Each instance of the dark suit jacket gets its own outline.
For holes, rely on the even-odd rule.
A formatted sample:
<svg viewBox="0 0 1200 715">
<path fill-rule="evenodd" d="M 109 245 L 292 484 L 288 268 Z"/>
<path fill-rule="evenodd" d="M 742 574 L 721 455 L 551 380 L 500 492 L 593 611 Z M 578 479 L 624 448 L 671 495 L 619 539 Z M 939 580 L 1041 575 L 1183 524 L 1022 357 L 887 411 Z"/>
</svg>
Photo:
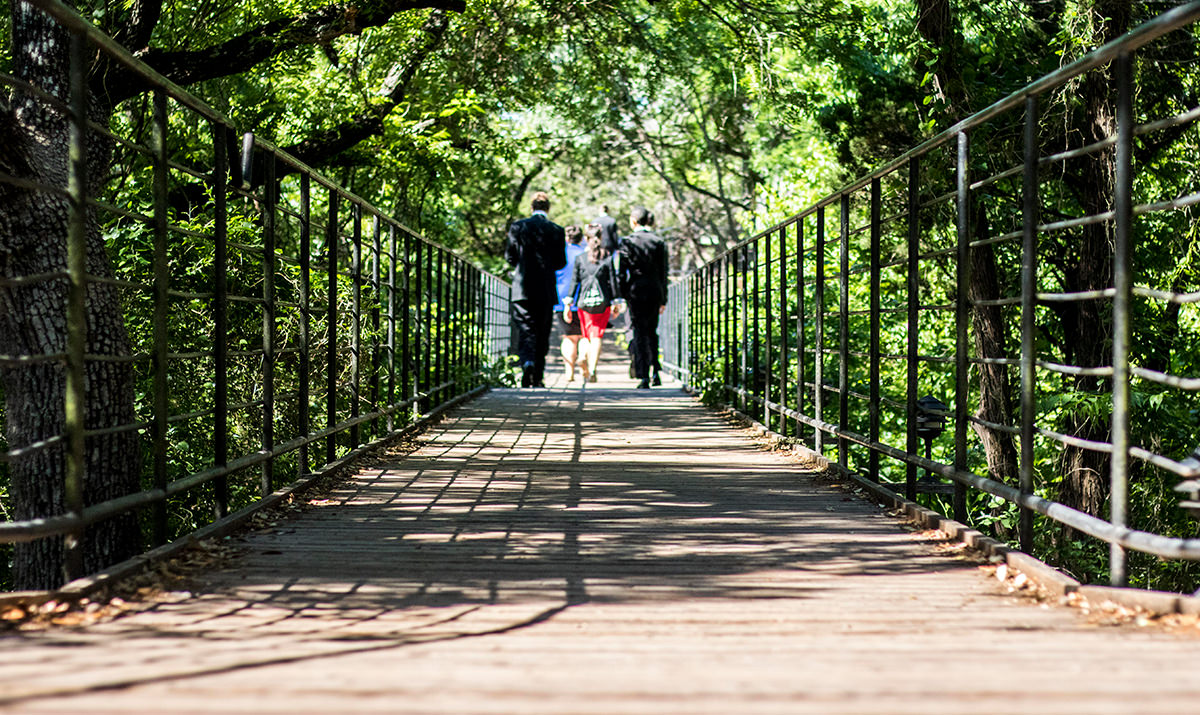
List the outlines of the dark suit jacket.
<svg viewBox="0 0 1200 715">
<path fill-rule="evenodd" d="M 636 231 L 622 239 L 617 255 L 619 288 L 622 297 L 633 303 L 664 305 L 667 303 L 668 281 L 668 252 L 664 241 L 652 231 Z"/>
<path fill-rule="evenodd" d="M 552 306 L 558 301 L 555 272 L 566 265 L 564 229 L 541 215 L 536 214 L 531 217 L 513 222 L 508 229 L 506 244 L 506 258 L 508 263 L 514 267 L 512 274 L 512 301 L 522 300 L 544 302 Z"/>
<path fill-rule="evenodd" d="M 598 223 L 601 227 L 602 246 L 611 254 L 617 253 L 619 242 L 619 237 L 616 219 L 606 214 L 595 219 L 595 223 Z"/>
</svg>

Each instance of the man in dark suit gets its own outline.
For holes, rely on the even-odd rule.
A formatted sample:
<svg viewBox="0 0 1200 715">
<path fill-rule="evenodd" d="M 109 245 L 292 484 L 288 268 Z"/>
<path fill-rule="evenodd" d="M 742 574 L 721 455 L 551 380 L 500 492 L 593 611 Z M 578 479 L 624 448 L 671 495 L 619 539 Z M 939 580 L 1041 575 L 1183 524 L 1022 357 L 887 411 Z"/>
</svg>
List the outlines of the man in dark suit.
<svg viewBox="0 0 1200 715">
<path fill-rule="evenodd" d="M 611 255 L 616 255 L 619 244 L 619 236 L 617 223 L 616 219 L 609 215 L 609 210 L 607 205 L 601 206 L 601 213 L 594 221 L 601 226 L 601 235 L 603 248 Z"/>
<path fill-rule="evenodd" d="M 565 230 L 548 219 L 550 203 L 546 193 L 538 192 L 533 195 L 531 217 L 513 222 L 508 229 L 506 244 L 506 259 L 514 268 L 512 275 L 511 314 L 517 330 L 517 353 L 521 362 L 523 387 L 544 387 L 545 360 L 549 345 L 554 306 L 558 299 L 556 288 L 555 272 L 565 265 Z"/>
<path fill-rule="evenodd" d="M 638 206 L 631 211 L 632 234 L 622 239 L 617 255 L 618 279 L 621 295 L 625 298 L 633 332 L 632 348 L 635 376 L 639 380 L 638 389 L 649 389 L 652 378 L 655 385 L 661 383 L 657 370 L 651 371 L 657 363 L 658 339 L 657 332 L 659 317 L 666 307 L 668 286 L 668 253 L 665 242 L 653 231 L 654 216 L 648 209 Z"/>
</svg>

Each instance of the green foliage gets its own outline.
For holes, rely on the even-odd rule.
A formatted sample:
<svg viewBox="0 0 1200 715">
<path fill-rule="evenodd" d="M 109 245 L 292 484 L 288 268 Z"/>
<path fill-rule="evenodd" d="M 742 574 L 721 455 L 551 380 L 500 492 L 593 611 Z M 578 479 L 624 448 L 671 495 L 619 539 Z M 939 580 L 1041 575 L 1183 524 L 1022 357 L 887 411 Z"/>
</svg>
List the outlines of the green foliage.
<svg viewBox="0 0 1200 715">
<path fill-rule="evenodd" d="M 815 215 L 786 230 L 790 246 L 800 233 L 809 252 L 800 268 L 771 266 L 771 237 L 761 238 L 722 266 L 717 302 L 697 317 L 697 386 L 707 399 L 762 413 L 761 400 L 786 396 L 789 405 L 814 416 L 814 388 L 805 384 L 797 401 L 796 361 L 807 383 L 816 379 L 818 338 L 822 340 L 823 422 L 838 423 L 845 408 L 847 431 L 866 436 L 870 414 L 868 361 L 867 188 L 852 193 L 848 209 L 848 274 L 840 268 L 842 227 L 836 203 L 824 210 L 824 301 L 816 306 Z M 1048 4 L 968 3 L 958 6 L 962 46 L 933 46 L 921 38 L 902 53 L 923 93 L 918 134 L 928 134 L 1005 95 L 1100 37 L 1090 7 L 1052 8 Z M 1042 361 L 1034 387 L 1036 422 L 1042 429 L 1105 442 L 1112 417 L 1112 390 L 1106 378 L 1058 372 L 1049 365 L 1104 366 L 1111 357 L 1109 302 L 1097 301 L 1092 315 L 1080 317 L 1075 308 L 1048 301 L 1036 311 L 1035 359 Z M 955 403 L 956 220 L 947 200 L 939 210 L 935 197 L 952 194 L 955 180 L 953 155 L 945 150 L 922 159 L 920 251 L 932 253 L 920 264 L 917 391 Z M 906 223 L 886 222 L 881 238 L 881 353 L 878 411 L 881 443 L 901 448 L 908 442 L 904 411 L 909 382 L 905 355 Z M 1134 283 L 1153 291 L 1190 294 L 1200 289 L 1193 209 L 1141 212 L 1135 222 Z M 1132 364 L 1169 375 L 1195 376 L 1200 358 L 1200 313 L 1190 304 L 1138 293 L 1133 306 Z M 1193 393 L 1138 377 L 1132 383 L 1131 440 L 1137 449 L 1181 460 L 1191 452 L 1200 434 L 1200 412 Z M 1096 242 L 1097 230 L 1075 227 L 1041 234 L 1038 291 L 1056 294 L 1111 286 L 1111 267 L 1105 263 L 1112 237 Z M 1196 130 L 1190 125 L 1135 142 L 1135 205 L 1144 206 L 1195 194 Z M 1135 107 L 1140 123 L 1175 116 L 1195 106 L 1197 75 L 1182 58 L 1195 44 L 1187 35 L 1165 41 L 1138 54 L 1136 85 L 1145 88 Z M 1131 466 L 1129 523 L 1132 528 L 1175 537 L 1195 536 L 1195 521 L 1177 508 L 1176 475 L 1135 457 Z M 1065 161 L 1040 177 L 1043 222 L 1103 212 L 1103 154 L 1095 161 Z M 1108 579 L 1108 545 L 1038 518 L 1035 554 L 1067 569 L 1087 583 Z M 1044 99 L 1040 127 L 1043 156 L 1085 144 L 1091 115 L 1079 81 Z M 834 102 L 818 123 L 835 144 L 838 168 L 876 166 L 889 151 L 867 144 L 883 136 L 854 108 Z M 985 182 L 973 195 L 973 239 L 1018 235 L 1022 219 L 1020 177 Z M 972 177 L 990 177 L 1020 165 L 1022 117 L 1019 111 L 1002 116 L 972 132 Z M 1065 471 L 1082 450 L 1041 435 L 1034 438 L 1033 469 L 1037 495 L 1058 500 L 1072 488 Z M 1139 586 L 1187 592 L 1196 590 L 1200 566 L 1139 556 L 1131 560 L 1131 581 Z M 980 492 L 969 492 L 967 508 L 972 525 L 1002 540 L 1014 541 L 1019 512 L 1015 506 Z M 993 299 L 1019 297 L 1020 244 L 1011 239 L 992 244 L 996 267 Z M 877 96 L 907 102 L 881 79 L 906 64 L 889 65 L 871 50 L 872 63 L 838 62 L 839 76 L 870 78 Z M 804 285 L 806 320 L 803 335 L 772 320 L 779 308 L 759 309 L 759 300 L 782 292 L 790 315 L 800 309 L 794 286 Z M 1014 360 L 1019 353 L 1019 309 L 1010 305 L 997 310 L 1002 355 Z M 985 452 L 972 424 L 967 429 L 966 468 L 980 475 L 1004 465 Z M 905 217 L 905 180 L 883 178 L 882 216 Z M 968 376 L 966 401 L 971 412 L 982 409 L 982 369 L 976 362 Z M 951 431 L 932 444 L 932 459 L 945 464 L 955 460 Z M 846 455 L 849 469 L 866 473 L 869 452 L 850 441 Z M 884 458 L 878 476 L 885 482 L 904 482 L 905 465 Z M 1019 371 L 1008 366 L 1008 393 L 999 396 L 1016 410 Z M 949 513 L 948 498 L 922 494 L 921 503 Z M 830 460 L 839 458 L 838 439 L 826 434 L 823 451 Z M 1102 483 L 1100 501 L 1085 507 L 1104 518 L 1107 485 Z M 813 433 L 780 420 L 781 430 L 798 432 L 812 445 Z M 1082 463 L 1096 474 L 1107 470 L 1107 458 Z M 884 114 L 892 125 L 913 129 L 919 123 Z M 846 307 L 831 275 L 846 277 Z M 838 354 L 844 323 L 847 334 L 845 366 Z M 871 84 L 837 81 L 838 92 Z M 821 332 L 812 324 L 818 307 L 825 315 Z M 848 391 L 838 389 L 840 370 L 847 371 Z M 990 476 L 1014 484 L 1014 472 Z M 735 397 L 725 382 L 752 394 Z M 978 358 L 979 345 L 971 341 L 970 356 Z M 975 330 L 982 319 L 978 311 L 971 316 Z"/>
<path fill-rule="evenodd" d="M 909 0 L 821 0 L 795 5 L 738 2 L 483 0 L 452 16 L 443 39 L 424 54 L 430 11 L 402 11 L 384 24 L 326 38 L 302 38 L 244 72 L 209 77 L 188 87 L 243 128 L 282 147 L 304 147 L 370 115 L 369 130 L 316 168 L 424 235 L 498 274 L 506 271 L 501 249 L 507 221 L 526 213 L 529 191 L 550 190 L 554 218 L 564 224 L 590 221 L 603 203 L 621 221 L 635 203 L 653 207 L 679 272 L 701 263 L 1103 41 L 1106 25 L 1092 3 L 977 0 L 953 3 L 953 42 L 934 43 L 919 27 L 916 3 Z M 168 371 L 172 415 L 206 411 L 216 391 L 213 360 L 198 356 L 214 339 L 209 298 L 214 268 L 212 197 L 183 172 L 173 170 L 170 260 L 173 291 L 167 331 L 173 358 Z M 819 335 L 814 324 L 778 326 L 760 311 L 733 324 L 734 333 L 698 361 L 693 382 L 707 402 L 729 400 L 726 377 L 775 398 L 796 392 L 795 380 L 767 387 L 764 375 L 798 363 L 810 381 L 817 366 L 813 345 L 837 346 L 841 325 L 831 317 Z M 277 316 L 281 356 L 273 375 L 281 401 L 273 428 L 277 435 L 296 435 L 300 384 L 326 380 L 325 353 L 331 338 L 360 328 L 364 345 L 380 345 L 387 331 L 351 318 L 352 281 L 341 280 L 333 297 L 315 292 L 325 276 L 283 261 L 272 278 L 279 301 L 296 305 L 304 278 L 314 287 L 309 375 L 298 374 L 300 312 L 285 308 Z M 254 300 L 263 293 L 260 207 L 252 200 L 230 199 L 228 285 L 240 299 L 229 306 L 230 403 L 251 406 L 262 399 L 261 312 Z M 199 51 L 326 6 L 317 0 L 168 0 L 149 44 L 159 52 Z M 1142 216 L 1134 246 L 1138 285 L 1175 293 L 1200 290 L 1200 231 L 1191 210 Z M 1138 298 L 1134 306 L 1134 363 L 1171 375 L 1200 372 L 1200 309 Z M 1188 394 L 1140 379 L 1133 386 L 1133 443 L 1172 457 L 1187 455 L 1200 432 L 1200 412 Z M 1177 114 L 1194 106 L 1200 85 L 1192 40 L 1154 45 L 1138 56 L 1139 119 Z M 1149 136 L 1137 143 L 1136 203 L 1194 194 L 1200 135 L 1187 126 L 1160 146 Z M 1051 429 L 1106 428 L 1112 408 L 1104 385 L 1047 373 L 1035 386 L 1039 419 Z M 953 399 L 954 318 L 951 312 L 930 310 L 920 319 L 918 392 Z M 1174 477 L 1139 462 L 1132 477 L 1134 527 L 1190 535 L 1195 526 L 1172 506 Z M 135 216 L 105 218 L 102 228 L 118 276 L 144 286 L 153 283 L 153 231 Z M 152 214 L 152 177 L 144 152 L 120 150 L 114 157 L 104 200 L 142 217 Z M 168 432 L 169 480 L 213 466 L 212 417 L 173 421 Z M 172 105 L 168 130 L 173 163 L 203 174 L 215 163 L 208 123 Z M 1086 106 L 1078 82 L 1047 99 L 1042 109 L 1043 154 L 1081 144 L 1077 129 Z M 869 392 L 865 359 L 869 286 L 863 266 L 851 265 L 849 391 Z M 1020 122 L 1004 120 L 973 132 L 978 174 L 1002 172 L 1020 162 Z M 813 279 L 812 250 L 798 268 L 756 261 L 733 268 L 743 294 L 723 300 L 720 311 L 737 312 L 748 285 L 780 291 Z M 461 332 L 466 320 L 427 287 L 423 305 L 409 307 L 415 345 L 426 348 Z M 905 445 L 906 365 L 889 359 L 882 366 L 881 440 Z M 904 308 L 906 236 L 900 221 L 883 234 L 882 308 Z M 1039 281 L 1046 292 L 1070 290 L 1080 232 L 1066 231 L 1048 238 Z M 995 182 L 977 198 L 993 234 L 1016 230 L 1020 216 L 1020 178 Z M 1102 576 L 1107 558 L 1089 541 L 1049 534 L 1038 547 L 1092 580 Z M 924 261 L 917 285 L 922 306 L 947 306 L 956 300 L 953 254 Z M 1052 363 L 1073 358 L 1066 317 L 1045 306 L 1037 314 L 1036 355 Z M 125 290 L 126 321 L 136 352 L 148 352 L 155 340 L 151 292 Z M 149 144 L 149 101 L 141 95 L 117 107 L 109 127 L 133 146 Z M 1043 186 L 1043 212 L 1051 219 L 1081 215 L 1085 197 L 1077 179 Z M 228 438 L 232 457 L 259 450 L 264 426 L 252 407 L 232 411 Z M 1061 487 L 1063 449 L 1039 437 L 1034 466 L 1040 493 L 1053 498 Z M 978 525 L 1004 539 L 1012 534 L 1014 510 L 976 493 L 967 505 Z M 956 230 L 948 206 L 923 212 L 921 251 L 948 251 Z M 79 5 L 81 12 L 112 33 L 126 32 L 131 3 L 97 0 Z M 174 534 L 210 519 L 208 495 L 198 492 L 171 502 Z M 953 190 L 952 160 L 938 154 L 926 163 L 921 195 L 926 202 Z M 1196 578 L 1189 566 L 1138 561 L 1138 582 L 1181 586 Z M 866 247 L 869 204 L 861 191 L 852 198 L 847 229 L 855 256 Z M 1019 254 L 1012 244 L 996 246 L 1001 296 L 1017 296 Z M 884 354 L 903 355 L 909 330 L 899 313 L 888 313 L 880 334 Z M 864 400 L 828 392 L 825 420 L 847 405 L 853 431 L 866 432 Z M 154 385 L 149 360 L 137 363 L 137 418 L 149 421 Z M 837 207 L 828 207 L 824 263 L 833 272 L 839 261 Z M 236 506 L 255 498 L 261 474 L 248 469 L 230 485 Z M 289 218 L 279 228 L 279 257 L 299 254 L 299 229 Z M 882 187 L 885 217 L 905 211 L 904 187 L 895 181 Z M 491 384 L 516 384 L 513 364 L 502 358 L 483 369 Z M 360 298 L 366 314 L 383 307 L 385 290 L 365 287 Z M 279 184 L 281 204 L 299 205 L 299 182 L 290 176 Z M 341 213 L 341 267 L 347 272 L 352 221 Z M 944 436 L 933 448 L 934 460 L 949 461 L 953 441 Z M 833 388 L 841 365 L 825 357 L 823 382 Z M 839 295 L 831 289 L 820 307 L 830 316 L 840 311 Z M 337 419 L 368 406 L 337 398 Z M 973 446 L 967 467 L 986 473 L 986 457 Z M 312 215 L 328 216 L 328 196 L 315 192 Z M 727 371 L 732 352 L 742 348 L 754 359 Z M 305 407 L 324 417 L 324 397 L 315 390 Z M 883 478 L 900 482 L 903 466 L 884 462 Z M 0 42 L 9 47 L 11 17 L 0 17 Z M 353 380 L 349 359 L 335 370 L 338 383 Z M 809 247 L 815 244 L 816 222 L 800 222 Z M 325 236 L 311 235 L 309 249 L 322 256 Z M 972 405 L 982 389 L 975 373 L 968 385 Z M 865 453 L 852 447 L 849 462 L 860 469 Z M 792 314 L 801 307 L 794 290 L 785 297 Z M 338 310 L 331 324 L 322 311 L 331 299 Z M 12 71 L 12 53 L 3 53 L 0 72 Z M 1154 8 L 1137 4 L 1134 22 Z M 789 427 L 808 439 L 811 428 Z M 1068 165 L 1068 180 L 1084 173 Z"/>
<path fill-rule="evenodd" d="M 506 355 L 484 364 L 483 378 L 486 384 L 495 387 L 515 388 L 520 386 L 521 370 L 519 358 L 514 355 Z"/>
</svg>

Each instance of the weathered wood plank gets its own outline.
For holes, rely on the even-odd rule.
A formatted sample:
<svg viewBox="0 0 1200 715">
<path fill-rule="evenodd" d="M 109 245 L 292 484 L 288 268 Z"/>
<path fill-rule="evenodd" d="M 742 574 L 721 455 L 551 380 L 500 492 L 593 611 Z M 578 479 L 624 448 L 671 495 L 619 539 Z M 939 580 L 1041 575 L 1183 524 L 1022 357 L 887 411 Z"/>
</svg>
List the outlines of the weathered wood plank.
<svg viewBox="0 0 1200 715">
<path fill-rule="evenodd" d="M 821 482 L 782 455 L 761 450 L 738 431 L 673 390 L 636 391 L 616 380 L 596 386 L 496 392 L 455 412 L 412 454 L 378 458 L 307 513 L 246 537 L 236 567 L 206 575 L 193 593 L 87 629 L 8 634 L 0 651 L 0 704 L 12 712 L 142 711 L 239 712 L 707 713 L 1126 712 L 1195 711 L 1200 685 L 1193 662 L 1197 640 L 1154 629 L 1096 626 L 1071 609 L 1039 606 L 1007 594 L 974 563 L 938 552 L 874 506 Z"/>
</svg>

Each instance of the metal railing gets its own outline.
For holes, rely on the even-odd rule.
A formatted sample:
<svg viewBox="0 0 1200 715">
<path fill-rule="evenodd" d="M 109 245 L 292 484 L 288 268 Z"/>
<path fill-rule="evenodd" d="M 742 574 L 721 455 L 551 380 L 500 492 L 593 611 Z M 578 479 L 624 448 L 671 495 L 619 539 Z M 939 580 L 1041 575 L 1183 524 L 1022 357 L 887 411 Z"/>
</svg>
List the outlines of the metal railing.
<svg viewBox="0 0 1200 715">
<path fill-rule="evenodd" d="M 1126 548 L 1170 559 L 1200 559 L 1200 539 L 1164 536 L 1128 525 L 1130 471 L 1143 480 L 1200 477 L 1200 462 L 1186 457 L 1200 438 L 1195 395 L 1200 379 L 1171 372 L 1195 372 L 1195 346 L 1177 338 L 1172 353 L 1152 367 L 1131 362 L 1131 354 L 1148 355 L 1145 342 L 1163 336 L 1158 316 L 1168 315 L 1178 335 L 1196 337 L 1200 285 L 1187 273 L 1163 284 L 1162 253 L 1179 260 L 1168 240 L 1195 243 L 1193 206 L 1200 201 L 1193 164 L 1162 149 L 1175 144 L 1177 154 L 1195 154 L 1194 125 L 1200 109 L 1152 101 L 1134 92 L 1135 62 L 1187 47 L 1196 55 L 1189 27 L 1200 15 L 1200 3 L 1191 2 L 1169 12 L 965 120 L 792 217 L 734 247 L 673 285 L 663 335 L 665 364 L 691 387 L 828 457 L 835 467 L 916 495 L 935 475 L 952 480 L 955 517 L 965 521 L 968 487 L 1018 504 L 1021 547 L 1032 551 L 1034 512 L 1110 544 L 1110 578 L 1115 585 L 1127 582 Z M 1107 521 L 1046 497 L 1048 484 L 1063 477 L 1053 464 L 1035 464 L 1037 455 L 1074 453 L 1086 464 L 1107 463 Z M 1107 136 L 1087 138 L 1058 131 L 1090 73 L 1111 72 L 1113 127 Z M 1111 187 L 1090 205 L 1070 181 L 1087 162 L 1110 164 Z M 1067 274 L 1092 257 L 1071 253 L 1081 245 L 1103 246 L 1104 285 L 1087 285 Z M 1192 409 L 1193 417 L 1152 431 L 1154 400 Z M 1102 336 L 1103 359 L 1088 359 L 1074 334 L 1084 326 Z M 1009 474 L 995 474 L 988 450 L 1002 447 L 1012 444 Z M 1135 149 L 1155 149 L 1156 164 L 1135 164 Z M 935 434 L 948 421 L 954 444 L 936 444 Z M 1039 112 L 1048 106 L 1057 113 L 1049 120 Z"/>
<path fill-rule="evenodd" d="M 142 528 L 154 545 L 179 537 L 184 524 L 216 521 L 291 482 L 327 468 L 485 386 L 484 370 L 509 351 L 508 285 L 461 256 L 419 235 L 270 143 L 238 131 L 230 120 L 151 70 L 64 5 L 52 0 L 32 1 L 71 36 L 70 96 L 58 96 L 18 77 L 0 74 L 0 85 L 54 123 L 69 125 L 70 136 L 60 155 L 71 174 L 63 185 L 0 171 L 0 191 L 64 199 L 63 220 L 50 231 L 46 251 L 60 250 L 59 269 L 40 275 L 9 274 L 0 278 L 0 292 L 70 288 L 64 345 L 45 354 L 0 354 L 0 364 L 12 380 L 38 365 L 66 378 L 63 419 L 29 441 L 3 444 L 0 467 L 9 475 L 31 457 L 61 466 L 61 510 L 0 523 L 0 543 L 61 537 L 67 580 L 89 572 L 81 556 L 89 527 L 123 515 L 143 513 Z M 113 434 L 133 435 L 144 462 L 140 491 L 84 502 L 98 440 Z M 88 72 L 97 55 L 133 73 L 147 88 L 148 108 L 132 100 L 100 121 L 89 117 Z M 104 351 L 90 335 L 99 291 L 112 292 L 130 348 Z M 128 366 L 130 395 L 96 396 L 94 370 L 104 364 Z M 96 426 L 86 408 L 104 399 L 128 401 L 131 421 Z M 94 179 L 83 156 L 107 147 L 106 180 Z M 107 260 L 97 259 L 97 245 L 107 249 Z"/>
</svg>

